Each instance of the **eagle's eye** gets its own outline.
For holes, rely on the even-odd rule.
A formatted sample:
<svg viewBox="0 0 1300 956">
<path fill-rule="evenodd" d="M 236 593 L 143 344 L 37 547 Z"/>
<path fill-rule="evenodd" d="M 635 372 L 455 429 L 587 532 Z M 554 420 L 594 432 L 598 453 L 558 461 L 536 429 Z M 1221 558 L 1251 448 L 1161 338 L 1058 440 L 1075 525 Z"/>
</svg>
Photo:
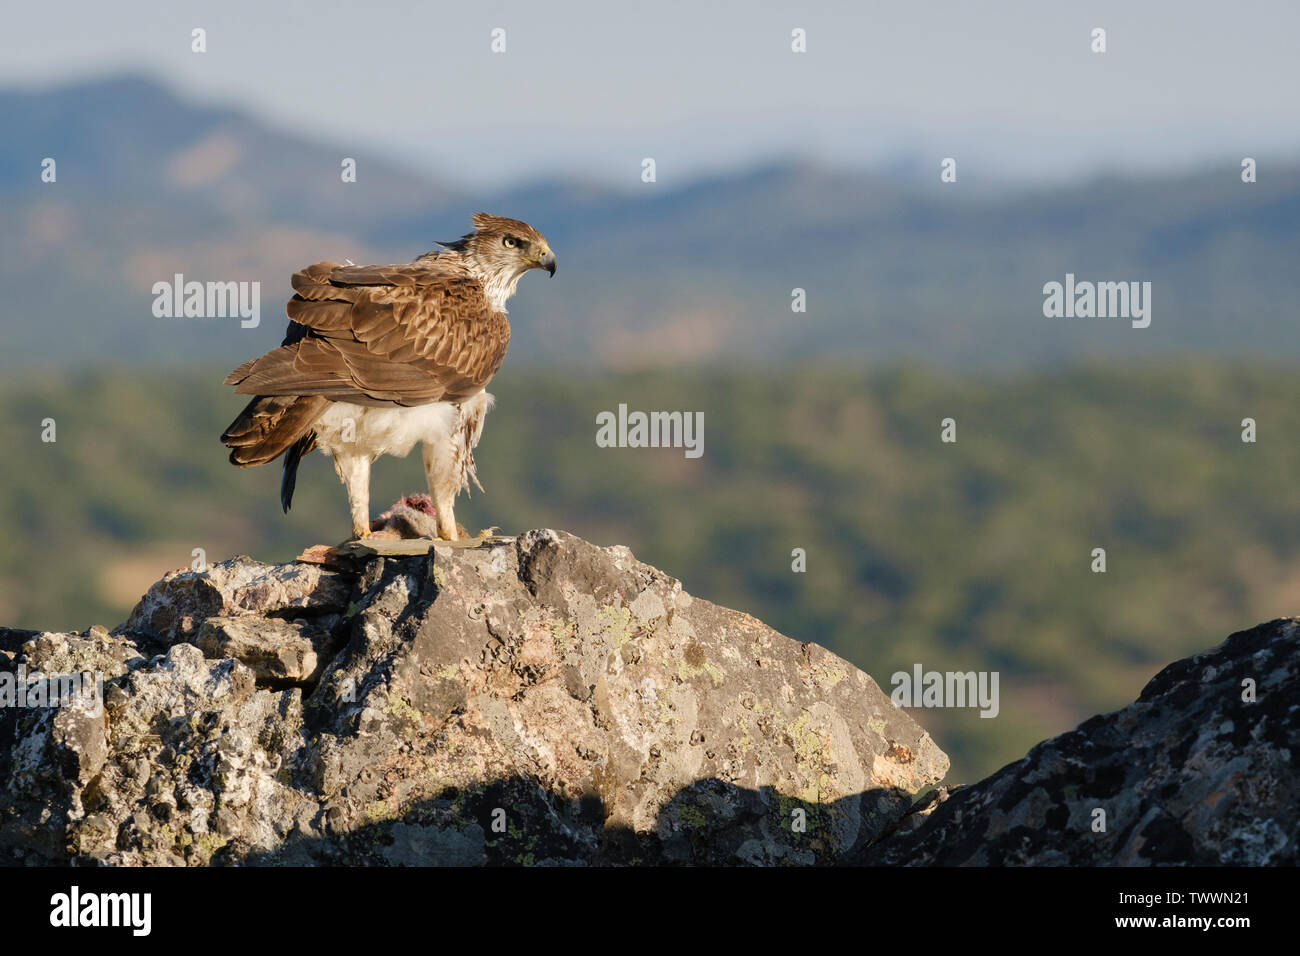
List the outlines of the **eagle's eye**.
<svg viewBox="0 0 1300 956">
<path fill-rule="evenodd" d="M 517 245 L 517 240 L 511 236 L 505 236 L 502 240 L 503 245 L 508 248 L 515 248 Z"/>
</svg>

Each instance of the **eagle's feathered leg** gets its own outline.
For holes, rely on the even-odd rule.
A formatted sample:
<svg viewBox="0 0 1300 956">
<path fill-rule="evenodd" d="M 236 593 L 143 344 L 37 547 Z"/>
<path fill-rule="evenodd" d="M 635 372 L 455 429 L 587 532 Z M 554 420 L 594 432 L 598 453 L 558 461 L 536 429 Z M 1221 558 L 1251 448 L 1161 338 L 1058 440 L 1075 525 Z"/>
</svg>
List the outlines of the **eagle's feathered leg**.
<svg viewBox="0 0 1300 956">
<path fill-rule="evenodd" d="M 473 451 L 481 436 L 486 414 L 494 403 L 494 397 L 486 391 L 482 391 L 456 406 L 456 421 L 449 434 L 423 442 L 422 450 L 428 488 L 437 516 L 439 537 L 453 541 L 468 537 L 468 533 L 455 522 L 453 509 L 456 496 L 462 489 L 469 493 L 471 481 L 482 492 L 477 476 Z M 479 534 L 479 538 L 488 536 L 486 531 Z"/>
<path fill-rule="evenodd" d="M 422 453 L 429 493 L 434 505 L 438 526 L 438 537 L 455 542 L 460 536 L 454 516 L 454 503 L 456 495 L 460 488 L 460 477 L 455 473 L 451 442 L 443 441 L 422 443 Z"/>
<path fill-rule="evenodd" d="M 366 455 L 350 455 L 336 451 L 333 457 L 335 470 L 346 489 L 350 507 L 353 537 L 359 539 L 363 539 L 371 534 L 369 508 L 369 482 L 371 459 Z"/>
</svg>

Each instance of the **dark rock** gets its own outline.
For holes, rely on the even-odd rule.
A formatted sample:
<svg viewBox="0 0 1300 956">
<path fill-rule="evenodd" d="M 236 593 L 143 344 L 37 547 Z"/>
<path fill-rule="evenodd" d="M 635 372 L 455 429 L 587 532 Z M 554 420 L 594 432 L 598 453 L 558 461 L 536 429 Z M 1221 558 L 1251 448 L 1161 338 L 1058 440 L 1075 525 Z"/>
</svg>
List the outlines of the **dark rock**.
<svg viewBox="0 0 1300 956">
<path fill-rule="evenodd" d="M 1170 665 L 1151 680 L 1135 703 L 1115 713 L 1093 718 L 1071 732 L 1038 744 L 1022 759 L 981 782 L 953 793 L 868 849 L 850 855 L 853 863 L 898 865 L 1296 865 L 1300 860 L 1300 778 L 1293 757 L 1300 749 L 1300 620 L 1279 620 L 1233 635 L 1217 648 Z M 1248 700 L 1247 685 L 1254 684 L 1254 700 Z M 1096 828 L 1104 813 L 1104 830 Z"/>
</svg>

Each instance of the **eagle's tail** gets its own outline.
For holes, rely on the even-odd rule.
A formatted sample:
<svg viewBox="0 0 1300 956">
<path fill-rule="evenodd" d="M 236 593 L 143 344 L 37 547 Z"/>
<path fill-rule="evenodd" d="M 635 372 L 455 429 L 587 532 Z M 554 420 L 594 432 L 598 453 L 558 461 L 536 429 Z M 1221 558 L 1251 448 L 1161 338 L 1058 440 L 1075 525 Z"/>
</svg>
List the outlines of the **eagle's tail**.
<svg viewBox="0 0 1300 956">
<path fill-rule="evenodd" d="M 296 469 L 300 458 L 314 447 L 315 437 L 310 428 L 330 401 L 326 397 L 310 396 L 258 396 L 252 399 L 221 437 L 222 443 L 231 448 L 230 462 L 239 466 L 260 465 L 271 461 L 283 453 L 290 450 L 285 462 L 285 480 L 282 486 L 282 502 L 287 512 L 292 495 Z"/>
</svg>

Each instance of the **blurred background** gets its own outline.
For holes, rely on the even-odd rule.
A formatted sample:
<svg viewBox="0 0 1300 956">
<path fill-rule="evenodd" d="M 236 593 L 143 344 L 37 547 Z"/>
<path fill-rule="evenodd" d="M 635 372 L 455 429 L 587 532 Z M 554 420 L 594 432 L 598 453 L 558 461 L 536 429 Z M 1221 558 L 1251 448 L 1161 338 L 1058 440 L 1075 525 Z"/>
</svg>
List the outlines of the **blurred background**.
<svg viewBox="0 0 1300 956">
<path fill-rule="evenodd" d="M 888 685 L 895 670 L 999 670 L 1001 715 L 947 709 L 914 713 L 954 760 L 949 782 L 972 782 L 1093 714 L 1126 705 L 1163 665 L 1261 621 L 1300 612 L 1300 493 L 1294 488 L 1300 419 L 1296 317 L 1300 254 L 1300 8 L 1288 2 L 1092 4 L 674 3 L 228 3 L 61 3 L 10 9 L 0 51 L 0 625 L 50 630 L 116 625 L 163 571 L 240 552 L 273 561 L 348 535 L 345 498 L 327 459 L 305 462 L 292 513 L 279 514 L 279 468 L 232 469 L 217 438 L 244 403 L 220 383 L 229 368 L 280 343 L 290 273 L 318 259 L 401 262 L 462 233 L 477 210 L 525 219 L 547 236 L 560 261 L 555 280 L 526 277 L 510 307 L 514 334 L 477 460 L 485 488 L 457 509 L 466 527 L 561 527 L 602 545 L 624 544 L 702 597 L 751 612 L 790 637 L 822 643 Z M 704 457 L 688 461 L 678 449 L 597 449 L 594 416 L 618 407 L 704 412 Z M 1042 286 L 1065 278 L 1152 282 L 1152 322 L 1044 318 Z M 178 273 L 197 281 L 260 281 L 262 320 L 155 318 L 151 286 Z M 371 509 L 424 486 L 418 455 L 377 464 Z M 940 421 L 957 420 L 957 443 L 940 443 Z M 940 161 L 956 159 L 957 182 L 940 182 Z M 1096 547 L 1107 549 L 1107 573 L 1090 571 Z M 793 29 L 806 30 L 807 53 L 791 52 Z M 805 289 L 807 312 L 791 312 L 792 289 Z M 807 571 L 791 572 L 793 548 L 806 549 Z M 1258 441 L 1242 442 L 1242 419 L 1257 421 Z M 1242 182 L 1243 158 L 1257 161 L 1257 182 Z M 1091 52 L 1095 27 L 1106 29 L 1107 52 Z M 343 159 L 356 160 L 357 182 L 341 181 Z M 56 160 L 57 180 L 42 181 L 43 159 Z"/>
</svg>

